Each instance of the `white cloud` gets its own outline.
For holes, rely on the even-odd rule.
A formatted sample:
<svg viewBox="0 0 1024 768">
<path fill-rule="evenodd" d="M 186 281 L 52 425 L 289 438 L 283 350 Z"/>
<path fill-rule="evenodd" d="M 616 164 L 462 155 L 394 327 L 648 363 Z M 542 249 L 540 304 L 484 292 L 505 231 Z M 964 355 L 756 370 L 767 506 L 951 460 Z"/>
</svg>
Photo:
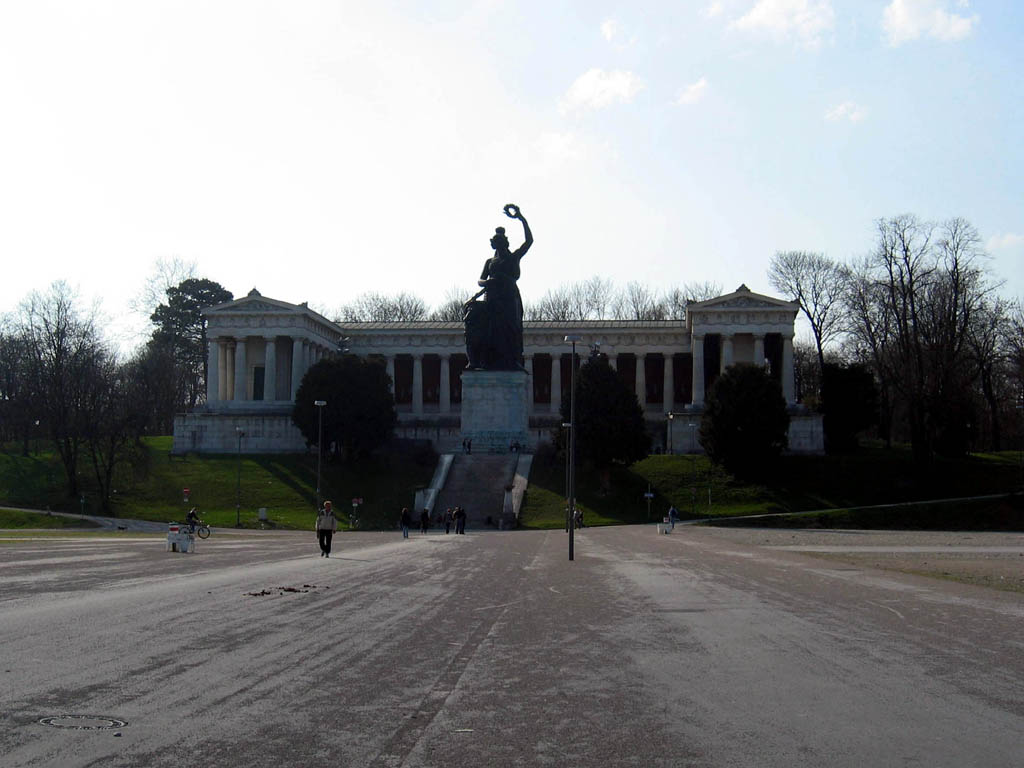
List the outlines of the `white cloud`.
<svg viewBox="0 0 1024 768">
<path fill-rule="evenodd" d="M 947 11 L 944 6 L 949 4 L 943 0 L 893 0 L 883 11 L 882 26 L 890 45 L 895 46 L 926 36 L 945 42 L 959 41 L 969 36 L 981 18 L 976 14 L 971 16 L 961 15 Z M 967 8 L 968 4 L 962 1 L 957 4 L 962 8 Z"/>
<path fill-rule="evenodd" d="M 719 16 L 723 13 L 724 9 L 723 3 L 719 0 L 714 0 L 700 12 L 705 18 L 714 18 Z"/>
<path fill-rule="evenodd" d="M 607 19 L 600 25 L 601 32 L 606 41 L 611 42 L 620 31 L 620 27 L 617 21 L 613 19 Z"/>
<path fill-rule="evenodd" d="M 864 108 L 852 101 L 845 101 L 828 110 L 825 114 L 825 120 L 832 122 L 844 121 L 853 122 L 859 122 L 866 117 L 866 111 Z"/>
<path fill-rule="evenodd" d="M 633 99 L 645 86 L 643 80 L 631 72 L 621 70 L 607 71 L 594 67 L 582 75 L 570 86 L 561 104 L 561 109 L 563 113 L 578 109 L 600 109 L 616 104 L 630 103 Z"/>
<path fill-rule="evenodd" d="M 778 40 L 797 39 L 804 47 L 815 48 L 821 44 L 823 35 L 833 28 L 835 15 L 830 0 L 760 0 L 744 15 L 731 23 L 731 28 L 767 34 Z"/>
<path fill-rule="evenodd" d="M 990 237 L 986 243 L 987 250 L 992 251 L 1003 251 L 1015 249 L 1024 246 L 1024 235 L 1015 233 L 1005 233 Z"/>
<path fill-rule="evenodd" d="M 688 105 L 695 104 L 703 98 L 708 88 L 708 82 L 706 78 L 702 77 L 697 81 L 686 86 L 679 94 L 675 102 L 677 105 Z"/>
</svg>

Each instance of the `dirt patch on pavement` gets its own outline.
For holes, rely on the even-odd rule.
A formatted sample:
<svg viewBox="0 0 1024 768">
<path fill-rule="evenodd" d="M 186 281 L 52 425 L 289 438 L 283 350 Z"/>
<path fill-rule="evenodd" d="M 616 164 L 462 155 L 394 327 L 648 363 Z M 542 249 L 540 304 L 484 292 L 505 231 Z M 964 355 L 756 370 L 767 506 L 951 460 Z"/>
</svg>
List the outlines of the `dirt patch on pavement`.
<svg viewBox="0 0 1024 768">
<path fill-rule="evenodd" d="M 701 526 L 690 529 L 697 535 L 705 535 L 725 541 L 789 551 L 844 564 L 942 578 L 992 588 L 1024 593 L 1024 533 L 982 532 L 885 531 L 844 530 L 838 531 L 745 528 L 718 528 Z"/>
</svg>

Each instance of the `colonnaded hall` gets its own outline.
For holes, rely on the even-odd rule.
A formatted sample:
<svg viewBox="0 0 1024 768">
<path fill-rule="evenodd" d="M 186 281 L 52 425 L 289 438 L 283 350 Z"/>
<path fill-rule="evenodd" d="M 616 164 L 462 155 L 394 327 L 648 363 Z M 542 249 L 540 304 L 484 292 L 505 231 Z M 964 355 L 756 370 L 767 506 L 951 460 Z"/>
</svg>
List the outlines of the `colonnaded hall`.
<svg viewBox="0 0 1024 768">
<path fill-rule="evenodd" d="M 382 361 L 391 377 L 398 416 L 397 436 L 430 441 L 439 453 L 458 450 L 464 437 L 461 423 L 462 375 L 467 363 L 464 326 L 458 322 L 335 323 L 302 304 L 265 297 L 254 289 L 246 297 L 204 309 L 209 346 L 206 404 L 175 419 L 173 452 L 224 453 L 240 449 L 247 453 L 301 452 L 309 448 L 289 417 L 299 385 L 307 369 L 322 358 L 346 352 Z M 815 454 L 823 451 L 821 420 L 797 402 L 794 386 L 793 340 L 798 304 L 755 293 L 743 285 L 729 294 L 687 305 L 684 319 L 661 321 L 600 320 L 596 321 L 525 321 L 523 336 L 528 424 L 527 452 L 548 439 L 560 423 L 560 406 L 569 396 L 571 350 L 565 335 L 579 335 L 585 348 L 597 344 L 641 404 L 655 451 L 700 452 L 696 429 L 706 393 L 718 375 L 735 362 L 763 364 L 779 381 L 790 412 L 789 451 Z M 244 434 L 244 446 L 237 445 L 238 434 Z"/>
</svg>

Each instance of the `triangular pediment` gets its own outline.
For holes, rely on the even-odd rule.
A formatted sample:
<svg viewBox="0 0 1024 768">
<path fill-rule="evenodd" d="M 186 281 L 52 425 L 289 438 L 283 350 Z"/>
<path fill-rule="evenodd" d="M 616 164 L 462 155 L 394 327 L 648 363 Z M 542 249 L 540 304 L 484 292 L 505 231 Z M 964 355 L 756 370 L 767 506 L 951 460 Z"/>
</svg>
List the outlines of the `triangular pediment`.
<svg viewBox="0 0 1024 768">
<path fill-rule="evenodd" d="M 752 292 L 745 285 L 741 285 L 736 291 L 704 301 L 691 303 L 687 307 L 688 313 L 712 310 L 723 310 L 744 309 L 797 311 L 799 308 L 797 303 Z"/>
<path fill-rule="evenodd" d="M 211 315 L 218 315 L 253 312 L 251 313 L 298 314 L 305 313 L 309 311 L 305 305 L 296 305 L 256 294 L 247 296 L 204 309 L 202 314 Z"/>
</svg>

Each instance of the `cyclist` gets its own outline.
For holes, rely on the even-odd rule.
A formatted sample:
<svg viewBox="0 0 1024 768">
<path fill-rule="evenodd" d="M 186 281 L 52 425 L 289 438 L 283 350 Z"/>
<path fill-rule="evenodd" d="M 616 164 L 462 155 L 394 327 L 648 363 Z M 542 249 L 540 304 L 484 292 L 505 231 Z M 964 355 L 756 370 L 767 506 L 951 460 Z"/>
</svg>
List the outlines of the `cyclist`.
<svg viewBox="0 0 1024 768">
<path fill-rule="evenodd" d="M 194 533 L 197 526 L 201 522 L 198 515 L 196 507 L 191 508 L 186 517 L 186 523 L 190 529 L 190 533 Z"/>
</svg>

